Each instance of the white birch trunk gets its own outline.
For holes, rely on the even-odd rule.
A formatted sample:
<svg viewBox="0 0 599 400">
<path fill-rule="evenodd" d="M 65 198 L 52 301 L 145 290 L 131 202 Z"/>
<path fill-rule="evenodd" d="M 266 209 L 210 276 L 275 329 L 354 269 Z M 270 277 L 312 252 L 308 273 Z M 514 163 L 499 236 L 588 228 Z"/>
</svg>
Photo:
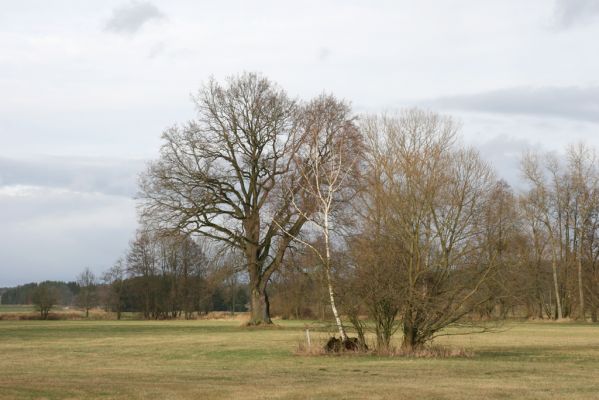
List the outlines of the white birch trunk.
<svg viewBox="0 0 599 400">
<path fill-rule="evenodd" d="M 347 341 L 347 336 L 336 306 L 335 300 L 335 296 L 331 277 L 330 246 L 329 238 L 328 215 L 328 206 L 324 214 L 324 229 L 323 229 L 325 241 L 325 266 L 327 282 L 331 307 L 335 320 L 337 326 L 341 337 L 343 341 Z"/>
</svg>

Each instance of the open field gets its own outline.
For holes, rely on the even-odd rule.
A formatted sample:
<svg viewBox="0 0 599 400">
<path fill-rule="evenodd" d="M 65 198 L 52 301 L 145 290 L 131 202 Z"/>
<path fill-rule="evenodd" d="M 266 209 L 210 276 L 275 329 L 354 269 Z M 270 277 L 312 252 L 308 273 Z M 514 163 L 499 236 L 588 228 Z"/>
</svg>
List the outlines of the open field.
<svg viewBox="0 0 599 400">
<path fill-rule="evenodd" d="M 265 329 L 239 328 L 239 321 L 0 321 L 0 399 L 31 399 L 93 398 L 110 399 L 221 399 L 228 398 L 251 399 L 296 399 L 311 398 L 334 399 L 454 399 L 477 398 L 504 399 L 599 399 L 599 326 L 549 323 L 508 323 L 502 332 L 471 336 L 455 336 L 440 338 L 438 342 L 475 351 L 473 358 L 423 359 L 392 358 L 369 356 L 298 356 L 293 354 L 303 336 L 303 322 L 280 321 L 281 328 Z M 315 339 L 325 337 L 325 333 L 314 333 Z"/>
</svg>

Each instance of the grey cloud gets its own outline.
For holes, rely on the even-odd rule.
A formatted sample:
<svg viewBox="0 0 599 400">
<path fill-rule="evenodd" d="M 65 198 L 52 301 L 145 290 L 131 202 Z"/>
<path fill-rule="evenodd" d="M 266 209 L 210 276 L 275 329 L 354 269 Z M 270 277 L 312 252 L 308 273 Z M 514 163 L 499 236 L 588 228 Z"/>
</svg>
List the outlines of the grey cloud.
<svg viewBox="0 0 599 400">
<path fill-rule="evenodd" d="M 111 196 L 95 193 L 83 193 L 60 189 L 52 189 L 34 186 L 18 187 L 0 187 L 0 219 L 2 226 L 0 233 L 0 242 L 2 246 L 0 253 L 0 287 L 48 279 L 71 280 L 87 265 L 97 272 L 104 270 L 112 264 L 124 251 L 136 227 L 136 217 L 134 200 L 118 196 Z"/>
<path fill-rule="evenodd" d="M 67 157 L 46 157 L 34 159 L 14 159 L 0 157 L 0 187 L 18 185 L 39 186 L 53 188 L 63 188 L 79 192 L 89 192 L 120 196 L 131 197 L 136 193 L 137 177 L 144 167 L 144 161 L 140 160 L 107 159 L 97 158 Z"/>
<path fill-rule="evenodd" d="M 112 16 L 107 22 L 105 26 L 105 30 L 120 33 L 132 34 L 136 32 L 146 23 L 152 20 L 159 20 L 165 18 L 165 16 L 156 6 L 149 2 L 145 1 L 133 1 L 116 9 L 115 9 Z"/>
<path fill-rule="evenodd" d="M 330 57 L 332 52 L 330 48 L 324 47 L 323 47 L 319 49 L 318 56 L 318 60 L 322 62 L 327 61 Z"/>
<path fill-rule="evenodd" d="M 164 43 L 163 42 L 159 42 L 159 43 L 154 44 L 150 49 L 147 55 L 148 59 L 153 59 L 164 53 L 166 47 Z"/>
<path fill-rule="evenodd" d="M 473 111 L 494 113 L 557 117 L 574 120 L 587 121 L 599 123 L 599 86 L 590 86 L 588 87 L 543 87 L 539 88 L 527 87 L 519 87 L 479 93 L 475 94 L 444 97 L 425 102 L 425 105 L 444 109 Z"/>
<path fill-rule="evenodd" d="M 599 1 L 595 0 L 556 0 L 555 11 L 555 21 L 558 28 L 569 28 L 581 23 L 588 23 L 599 16 Z"/>
</svg>

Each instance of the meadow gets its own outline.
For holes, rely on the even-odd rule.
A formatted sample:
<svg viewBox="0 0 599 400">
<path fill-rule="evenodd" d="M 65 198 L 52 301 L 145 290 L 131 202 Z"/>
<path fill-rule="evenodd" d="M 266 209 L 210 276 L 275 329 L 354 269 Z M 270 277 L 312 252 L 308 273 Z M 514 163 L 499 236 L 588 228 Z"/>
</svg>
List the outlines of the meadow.
<svg viewBox="0 0 599 400">
<path fill-rule="evenodd" d="M 242 328 L 239 320 L 147 321 L 0 321 L 0 398 L 7 399 L 393 399 L 599 399 L 599 326 L 573 323 L 508 322 L 498 332 L 464 336 L 450 336 L 437 339 L 437 344 L 465 349 L 473 353 L 471 357 L 434 358 L 407 358 L 366 355 L 336 356 L 295 354 L 299 344 L 305 341 L 304 329 L 308 321 L 277 321 L 277 328 Z M 311 323 L 313 342 L 323 341 L 327 335 L 325 327 L 319 331 L 317 323 Z"/>
</svg>

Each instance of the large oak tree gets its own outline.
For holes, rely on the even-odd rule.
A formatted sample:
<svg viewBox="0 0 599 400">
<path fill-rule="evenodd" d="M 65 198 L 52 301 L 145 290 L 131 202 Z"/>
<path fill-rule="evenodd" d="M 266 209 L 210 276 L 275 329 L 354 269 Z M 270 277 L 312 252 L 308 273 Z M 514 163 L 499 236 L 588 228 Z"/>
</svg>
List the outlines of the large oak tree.
<svg viewBox="0 0 599 400">
<path fill-rule="evenodd" d="M 151 164 L 141 180 L 142 218 L 159 229 L 176 229 L 207 237 L 244 253 L 250 291 L 251 324 L 271 323 L 266 288 L 271 276 L 280 266 L 287 248 L 300 231 L 313 207 L 302 191 L 302 181 L 309 178 L 310 146 L 324 146 L 317 152 L 321 158 L 329 157 L 325 146 L 332 139 L 325 137 L 318 141 L 308 140 L 314 111 L 327 102 L 342 103 L 329 96 L 321 96 L 313 102 L 303 103 L 292 99 L 279 87 L 260 75 L 247 73 L 230 78 L 222 85 L 213 79 L 203 86 L 194 99 L 197 107 L 197 119 L 165 131 L 159 159 Z M 338 125 L 340 129 L 329 129 L 322 132 L 338 135 L 354 130 L 349 107 L 342 106 L 334 113 L 322 113 L 326 124 Z"/>
</svg>

